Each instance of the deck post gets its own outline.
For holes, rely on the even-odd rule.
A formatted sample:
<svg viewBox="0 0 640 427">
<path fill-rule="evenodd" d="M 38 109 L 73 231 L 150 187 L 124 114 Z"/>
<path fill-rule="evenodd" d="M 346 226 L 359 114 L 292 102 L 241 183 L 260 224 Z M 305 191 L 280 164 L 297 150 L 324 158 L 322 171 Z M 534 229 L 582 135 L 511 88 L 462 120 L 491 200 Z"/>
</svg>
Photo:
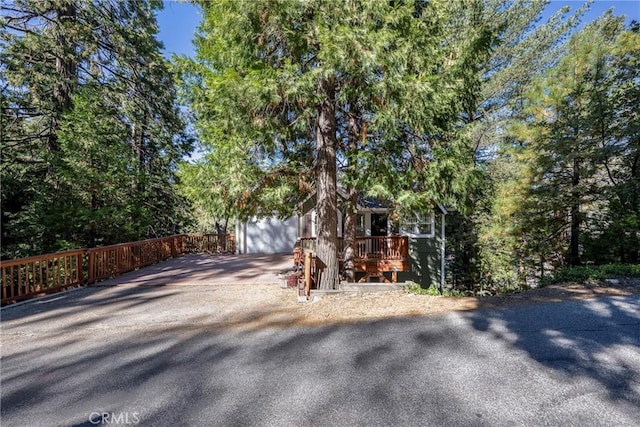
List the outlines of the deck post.
<svg viewBox="0 0 640 427">
<path fill-rule="evenodd" d="M 312 254 L 311 252 L 307 252 L 306 254 L 305 252 L 305 262 L 304 266 L 305 270 L 304 272 L 305 290 L 305 297 L 309 298 L 310 294 L 311 280 L 311 272 Z"/>
</svg>

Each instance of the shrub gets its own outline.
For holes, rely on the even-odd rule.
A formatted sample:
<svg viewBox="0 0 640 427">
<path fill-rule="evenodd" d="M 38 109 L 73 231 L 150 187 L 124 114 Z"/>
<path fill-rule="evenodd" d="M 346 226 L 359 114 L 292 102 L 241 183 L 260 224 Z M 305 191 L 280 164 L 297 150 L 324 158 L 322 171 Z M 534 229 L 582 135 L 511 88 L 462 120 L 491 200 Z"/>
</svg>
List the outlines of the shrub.
<svg viewBox="0 0 640 427">
<path fill-rule="evenodd" d="M 419 284 L 413 283 L 408 283 L 406 288 L 406 292 L 418 295 L 443 296 L 461 297 L 465 295 L 461 291 L 454 289 L 445 289 L 441 292 L 439 288 L 436 285 L 432 284 L 427 288 L 422 288 Z"/>
<path fill-rule="evenodd" d="M 558 283 L 569 282 L 598 282 L 608 278 L 627 277 L 640 277 L 640 265 L 628 264 L 608 264 L 597 266 L 583 266 L 562 268 L 557 271 L 551 276 L 543 278 L 540 283 L 541 286 Z"/>
</svg>

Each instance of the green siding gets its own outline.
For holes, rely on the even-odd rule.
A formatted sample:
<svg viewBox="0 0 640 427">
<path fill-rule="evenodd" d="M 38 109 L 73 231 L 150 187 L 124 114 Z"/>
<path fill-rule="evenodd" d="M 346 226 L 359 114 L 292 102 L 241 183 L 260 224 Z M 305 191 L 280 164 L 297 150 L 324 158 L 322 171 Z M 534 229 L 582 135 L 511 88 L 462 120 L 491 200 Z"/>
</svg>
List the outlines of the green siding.
<svg viewBox="0 0 640 427">
<path fill-rule="evenodd" d="M 427 288 L 431 285 L 440 286 L 441 268 L 441 252 L 442 234 L 441 236 L 442 215 L 436 212 L 435 225 L 435 233 L 434 237 L 409 238 L 409 255 L 411 259 L 411 271 L 407 272 L 398 273 L 398 279 L 400 282 L 407 281 L 412 281 L 420 284 L 422 288 Z"/>
</svg>

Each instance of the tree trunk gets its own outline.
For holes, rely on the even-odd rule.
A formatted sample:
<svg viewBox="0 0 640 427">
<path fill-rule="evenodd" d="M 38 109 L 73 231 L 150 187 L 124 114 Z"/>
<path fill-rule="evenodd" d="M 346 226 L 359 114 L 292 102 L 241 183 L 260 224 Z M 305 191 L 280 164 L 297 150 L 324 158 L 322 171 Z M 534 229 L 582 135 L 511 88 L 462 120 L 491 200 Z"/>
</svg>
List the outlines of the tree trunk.
<svg viewBox="0 0 640 427">
<path fill-rule="evenodd" d="M 344 253 L 343 260 L 346 277 L 347 282 L 355 283 L 355 257 L 356 231 L 357 209 L 357 191 L 351 186 L 347 188 L 348 197 L 344 211 Z"/>
<path fill-rule="evenodd" d="M 344 211 L 344 232 L 343 236 L 344 242 L 343 264 L 347 282 L 355 283 L 355 256 L 357 209 L 357 191 L 351 184 L 347 188 L 347 199 Z M 347 161 L 347 167 L 350 174 L 356 174 L 355 154 L 357 149 L 357 141 L 360 136 L 360 127 L 358 124 L 358 112 L 353 105 L 351 110 L 348 114 L 348 137 L 346 153 Z"/>
<path fill-rule="evenodd" d="M 580 193 L 578 189 L 578 186 L 580 182 L 580 161 L 576 157 L 573 161 L 572 192 L 571 221 L 570 230 L 569 264 L 571 266 L 575 266 L 580 265 L 579 242 L 579 237 L 581 221 L 580 206 Z"/>
<path fill-rule="evenodd" d="M 335 289 L 338 281 L 339 267 L 337 245 L 338 240 L 337 231 L 337 185 L 336 150 L 337 146 L 335 108 L 335 83 L 333 78 L 321 78 L 318 85 L 318 92 L 321 97 L 321 101 L 317 107 L 318 116 L 317 131 L 317 202 L 316 206 L 317 222 L 316 277 L 316 283 L 319 289 Z"/>
<path fill-rule="evenodd" d="M 57 81 L 53 89 L 53 94 L 55 105 L 55 109 L 52 120 L 48 143 L 48 147 L 51 151 L 56 152 L 60 150 L 57 134 L 62 114 L 72 109 L 72 95 L 75 89 L 77 74 L 77 65 L 75 59 L 75 44 L 70 35 L 69 23 L 76 21 L 76 8 L 75 3 L 69 2 L 61 6 L 55 10 L 56 20 L 56 43 L 60 51 L 57 52 L 55 59 L 55 68 L 57 75 Z"/>
</svg>

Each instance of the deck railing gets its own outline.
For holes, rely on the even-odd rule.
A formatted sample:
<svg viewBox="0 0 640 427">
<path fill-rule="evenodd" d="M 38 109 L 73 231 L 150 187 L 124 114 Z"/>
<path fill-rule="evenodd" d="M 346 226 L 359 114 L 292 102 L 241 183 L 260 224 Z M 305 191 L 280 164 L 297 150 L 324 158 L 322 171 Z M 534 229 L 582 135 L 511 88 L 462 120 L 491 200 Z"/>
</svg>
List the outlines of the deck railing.
<svg viewBox="0 0 640 427">
<path fill-rule="evenodd" d="M 186 248 L 187 252 L 194 253 L 235 253 L 236 247 L 235 234 L 188 234 L 186 237 Z"/>
<path fill-rule="evenodd" d="M 112 277 L 180 255 L 186 252 L 186 239 L 184 235 L 178 235 L 167 237 L 94 248 L 87 250 L 88 264 L 88 283 L 92 283 Z"/>
<path fill-rule="evenodd" d="M 235 253 L 235 236 L 231 234 L 181 234 L 167 237 L 93 248 L 85 250 L 76 250 L 0 262 L 2 294 L 1 304 L 4 304 L 63 289 L 93 283 L 187 253 Z"/>
<path fill-rule="evenodd" d="M 383 272 L 391 272 L 391 282 L 397 282 L 397 271 L 393 269 L 389 270 L 378 266 L 381 262 L 386 264 L 390 262 L 402 265 L 409 259 L 408 247 L 408 236 L 367 236 L 356 238 L 354 259 L 355 263 L 364 263 L 365 267 L 359 267 L 366 274 L 361 280 L 366 280 L 374 273 L 379 275 Z M 315 287 L 316 269 L 315 259 L 316 249 L 316 238 L 300 238 L 298 247 L 294 249 L 294 265 L 304 267 L 306 272 L 306 265 L 310 264 L 309 268 L 310 274 L 305 276 L 304 282 L 300 282 L 299 297 L 309 298 L 309 289 Z M 342 261 L 344 247 L 344 239 L 338 238 L 338 255 Z M 397 268 L 397 266 L 391 265 L 391 267 Z"/>
<path fill-rule="evenodd" d="M 57 253 L 0 262 L 2 281 L 2 303 L 27 298 L 41 293 L 53 291 L 84 284 L 83 263 L 85 252 L 81 249 Z"/>
<path fill-rule="evenodd" d="M 366 236 L 364 237 L 356 237 L 354 258 L 358 260 L 400 260 L 408 258 L 408 236 Z M 305 251 L 309 251 L 316 252 L 316 238 L 300 238 L 300 247 Z M 338 252 L 342 255 L 344 248 L 344 241 L 341 237 L 338 242 Z"/>
</svg>

